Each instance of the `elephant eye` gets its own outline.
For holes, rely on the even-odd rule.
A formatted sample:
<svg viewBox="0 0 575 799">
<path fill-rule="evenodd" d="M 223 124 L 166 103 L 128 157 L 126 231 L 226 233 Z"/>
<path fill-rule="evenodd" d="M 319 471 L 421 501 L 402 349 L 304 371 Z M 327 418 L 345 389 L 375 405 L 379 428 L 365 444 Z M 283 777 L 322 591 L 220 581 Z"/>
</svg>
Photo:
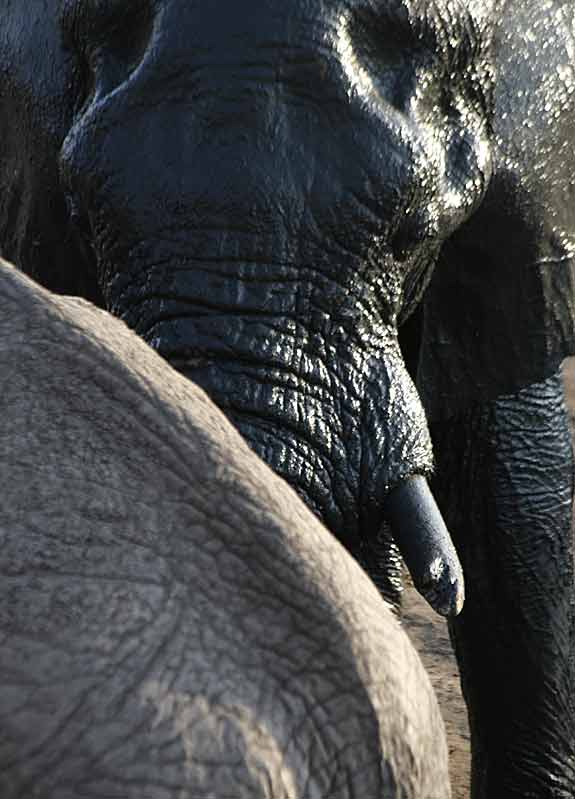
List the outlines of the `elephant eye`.
<svg viewBox="0 0 575 799">
<path fill-rule="evenodd" d="M 83 89 L 83 104 L 96 92 L 105 95 L 126 80 L 142 60 L 152 34 L 153 17 L 150 0 L 78 0 L 69 0 L 66 15 L 65 31 L 67 40 L 79 59 Z"/>
<path fill-rule="evenodd" d="M 353 54 L 348 60 L 359 75 L 359 80 L 369 84 L 384 100 L 402 111 L 412 94 L 416 65 L 421 61 L 422 53 L 421 40 L 403 6 L 391 8 L 384 4 L 382 6 L 356 9 L 350 18 L 344 32 L 348 43 L 348 48 Z"/>
<path fill-rule="evenodd" d="M 105 49 L 128 69 L 133 70 L 140 61 L 147 47 L 151 36 L 153 19 L 150 4 L 141 0 L 133 0 L 129 2 L 114 2 L 104 21 L 100 35 L 101 39 L 100 46 Z"/>
</svg>

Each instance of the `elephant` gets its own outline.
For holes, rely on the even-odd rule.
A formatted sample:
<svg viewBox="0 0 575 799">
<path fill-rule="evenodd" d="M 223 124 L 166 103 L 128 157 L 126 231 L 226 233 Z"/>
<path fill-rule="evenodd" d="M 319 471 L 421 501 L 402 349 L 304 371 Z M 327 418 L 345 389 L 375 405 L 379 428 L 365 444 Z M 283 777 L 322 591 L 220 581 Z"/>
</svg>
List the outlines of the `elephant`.
<svg viewBox="0 0 575 799">
<path fill-rule="evenodd" d="M 289 486 L 261 461 L 204 392 L 178 373 L 121 322 L 84 300 L 53 295 L 4 262 L 0 262 L 0 476 L 3 488 L 0 512 L 0 631 L 0 791 L 3 799 L 30 796 L 45 799 L 88 797 L 229 799 L 335 797 L 449 799 L 446 734 L 434 692 L 408 636 L 369 578 Z"/>
<path fill-rule="evenodd" d="M 213 399 L 260 457 L 289 484 L 374 580 L 384 597 L 400 607 L 402 555 L 421 593 L 448 619 L 470 720 L 473 799 L 575 797 L 575 599 L 572 532 L 573 456 L 560 379 L 561 359 L 575 352 L 573 270 L 574 252 L 575 9 L 566 0 L 329 0 L 226 0 L 219 4 L 182 0 L 0 0 L 0 125 L 0 246 L 3 256 L 54 293 L 80 296 L 117 316 Z"/>
</svg>

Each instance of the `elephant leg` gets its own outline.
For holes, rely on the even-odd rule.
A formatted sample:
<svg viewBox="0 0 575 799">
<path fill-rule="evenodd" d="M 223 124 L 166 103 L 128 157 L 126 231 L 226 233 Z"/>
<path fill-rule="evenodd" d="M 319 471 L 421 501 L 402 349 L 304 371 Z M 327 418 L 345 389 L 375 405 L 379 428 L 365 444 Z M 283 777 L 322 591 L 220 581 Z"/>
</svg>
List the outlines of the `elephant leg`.
<svg viewBox="0 0 575 799">
<path fill-rule="evenodd" d="M 572 531 L 573 456 L 560 373 L 509 396 L 476 407 L 459 418 L 433 427 L 437 466 L 435 490 L 456 544 L 466 577 L 466 602 L 462 614 L 451 622 L 450 631 L 458 661 L 471 729 L 473 799 L 517 798 L 564 799 L 575 797 L 575 712 L 573 540 Z"/>
</svg>

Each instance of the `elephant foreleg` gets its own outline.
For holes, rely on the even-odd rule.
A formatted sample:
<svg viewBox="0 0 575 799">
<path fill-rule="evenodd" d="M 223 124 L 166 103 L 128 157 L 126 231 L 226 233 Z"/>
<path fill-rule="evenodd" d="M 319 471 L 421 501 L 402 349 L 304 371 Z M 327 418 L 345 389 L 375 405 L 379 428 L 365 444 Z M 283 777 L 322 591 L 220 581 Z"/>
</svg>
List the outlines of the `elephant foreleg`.
<svg viewBox="0 0 575 799">
<path fill-rule="evenodd" d="M 436 425 L 433 432 L 437 463 L 436 492 L 445 514 L 464 569 L 467 595 L 463 613 L 451 623 L 450 631 L 460 668 L 462 686 L 469 712 L 472 748 L 472 798 L 571 799 L 575 796 L 574 625 L 573 541 L 572 530 L 573 461 L 570 432 L 559 372 L 543 382 L 475 408 L 448 424 Z"/>
</svg>

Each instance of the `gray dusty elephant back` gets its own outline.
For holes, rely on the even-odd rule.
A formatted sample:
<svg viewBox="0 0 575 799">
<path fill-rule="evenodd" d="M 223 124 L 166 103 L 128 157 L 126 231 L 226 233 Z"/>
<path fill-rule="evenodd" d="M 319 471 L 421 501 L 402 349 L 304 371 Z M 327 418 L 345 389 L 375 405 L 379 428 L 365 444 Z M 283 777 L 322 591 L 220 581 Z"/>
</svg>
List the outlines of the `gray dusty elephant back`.
<svg viewBox="0 0 575 799">
<path fill-rule="evenodd" d="M 0 264 L 0 575 L 0 796 L 62 799 L 109 796 L 144 799 L 333 799 L 337 797 L 439 799 L 449 797 L 446 742 L 436 700 L 422 666 L 402 629 L 360 568 L 287 486 L 260 461 L 202 391 L 175 372 L 119 321 L 81 300 L 53 296 L 4 263 Z"/>
</svg>

